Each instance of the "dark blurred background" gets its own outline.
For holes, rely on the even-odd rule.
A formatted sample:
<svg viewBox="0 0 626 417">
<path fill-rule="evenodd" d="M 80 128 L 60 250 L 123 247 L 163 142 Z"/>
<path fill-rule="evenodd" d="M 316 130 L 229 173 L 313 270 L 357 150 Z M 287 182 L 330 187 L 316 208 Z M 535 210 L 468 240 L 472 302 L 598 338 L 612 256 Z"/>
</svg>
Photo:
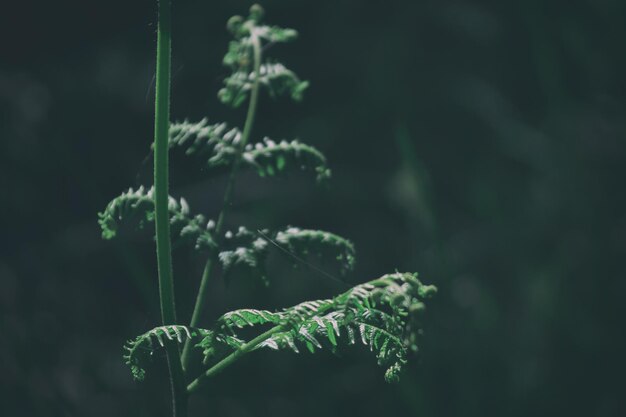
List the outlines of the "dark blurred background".
<svg viewBox="0 0 626 417">
<path fill-rule="evenodd" d="M 423 281 L 438 285 L 440 292 L 428 306 L 420 355 L 411 362 L 399 385 L 387 385 L 371 354 L 362 348 L 340 358 L 329 353 L 301 354 L 258 352 L 237 363 L 191 402 L 192 416 L 562 416 L 626 416 L 624 352 L 626 221 L 624 183 L 626 176 L 626 2 L 620 0 L 504 1 L 305 1 L 267 0 L 267 21 L 300 30 L 298 42 L 275 48 L 271 53 L 312 83 L 303 104 L 263 99 L 255 133 L 280 139 L 298 137 L 327 153 L 334 175 L 329 188 L 316 188 L 309 175 L 265 182 L 246 174 L 240 178 L 228 226 L 275 227 L 288 224 L 334 231 L 355 241 L 359 257 L 350 283 L 358 283 L 395 270 L 420 272 Z M 0 15 L 0 227 L 0 414 L 7 416 L 168 416 L 169 394 L 163 360 L 157 360 L 144 384 L 135 384 L 121 358 L 123 341 L 158 325 L 154 243 L 139 236 L 109 242 L 101 241 L 96 213 L 125 188 L 150 183 L 156 7 L 154 1 L 6 2 Z M 251 1 L 174 1 L 173 119 L 208 117 L 241 124 L 243 111 L 232 112 L 219 104 L 216 95 L 226 71 L 220 64 L 229 38 L 224 26 L 228 16 L 245 13 Z M 272 287 L 237 278 L 228 287 L 215 280 L 206 325 L 227 309 L 242 307 L 274 308 L 339 292 L 344 288 L 305 268 L 294 271 L 279 253 L 271 254 Z M 194 211 L 217 216 L 224 179 L 210 180 L 181 160 L 172 160 L 172 195 L 186 195 Z M 181 250 L 174 255 L 179 315 L 187 321 L 203 260 Z"/>
</svg>

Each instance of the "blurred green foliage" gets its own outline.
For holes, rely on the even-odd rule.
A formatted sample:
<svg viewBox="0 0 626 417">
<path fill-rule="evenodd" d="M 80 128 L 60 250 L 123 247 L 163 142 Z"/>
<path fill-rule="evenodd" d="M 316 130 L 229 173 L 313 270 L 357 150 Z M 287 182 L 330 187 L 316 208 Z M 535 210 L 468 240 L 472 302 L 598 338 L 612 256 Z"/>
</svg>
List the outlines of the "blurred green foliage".
<svg viewBox="0 0 626 417">
<path fill-rule="evenodd" d="M 391 270 L 414 270 L 441 291 L 429 307 L 420 361 L 413 361 L 399 386 L 386 386 L 372 363 L 355 354 L 342 358 L 321 354 L 306 358 L 266 353 L 242 362 L 190 405 L 193 415 L 248 416 L 560 416 L 624 416 L 624 351 L 626 215 L 624 208 L 625 142 L 626 4 L 621 0 L 523 1 L 270 1 L 263 4 L 276 23 L 299 29 L 299 43 L 276 49 L 311 86 L 304 102 L 262 106 L 257 131 L 276 137 L 299 136 L 326 154 L 335 179 L 328 188 L 312 191 L 309 177 L 293 177 L 271 184 L 249 176 L 238 189 L 231 223 L 250 217 L 265 227 L 292 224 L 335 231 L 355 242 L 358 258 L 352 282 L 363 282 Z M 5 6 L 0 25 L 0 189 L 5 191 L 1 206 L 0 297 L 3 339 L 0 345 L 0 410 L 10 416 L 154 416 L 168 410 L 164 378 L 149 378 L 143 386 L 134 385 L 121 359 L 120 342 L 158 322 L 153 246 L 131 240 L 124 249 L 101 242 L 95 214 L 135 176 L 137 186 L 151 177 L 149 163 L 137 172 L 151 142 L 155 5 L 152 1 L 70 2 L 66 4 L 17 2 Z M 173 119 L 240 121 L 217 102 L 224 70 L 220 64 L 228 37 L 223 20 L 252 3 L 238 0 L 227 2 L 174 2 Z M 284 270 L 270 259 L 269 271 L 275 271 L 271 292 L 257 282 L 236 280 L 227 288 L 216 282 L 208 323 L 224 310 L 248 306 L 271 309 L 338 292 L 338 285 L 305 268 Z M 198 181 L 190 163 L 174 158 L 172 194 L 190 196 L 190 205 L 208 215 L 218 210 L 223 181 Z M 195 290 L 202 265 L 178 250 L 173 257 L 180 299 Z M 192 306 L 178 305 L 187 318 Z M 259 384 L 241 383 L 252 376 Z"/>
</svg>

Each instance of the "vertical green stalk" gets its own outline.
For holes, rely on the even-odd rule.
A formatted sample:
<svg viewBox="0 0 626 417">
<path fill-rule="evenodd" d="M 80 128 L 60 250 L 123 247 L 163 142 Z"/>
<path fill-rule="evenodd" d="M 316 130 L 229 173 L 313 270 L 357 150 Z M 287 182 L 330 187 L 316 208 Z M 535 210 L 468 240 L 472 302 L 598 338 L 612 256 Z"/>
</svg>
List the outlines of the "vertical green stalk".
<svg viewBox="0 0 626 417">
<path fill-rule="evenodd" d="M 243 151 L 249 139 L 253 127 L 257 109 L 260 83 L 259 84 L 261 59 L 261 41 L 253 30 L 251 34 L 251 39 L 253 50 L 254 67 L 253 68 L 255 76 L 249 101 L 248 108 L 240 143 L 239 152 L 233 163 L 228 182 L 225 191 L 222 209 L 218 217 L 215 230 L 215 236 L 219 239 L 223 226 L 224 218 L 231 201 L 236 175 L 240 165 Z M 204 268 L 190 324 L 191 327 L 196 327 L 204 311 L 205 305 L 205 301 L 208 296 L 208 285 L 215 260 L 215 254 L 212 254 Z M 191 348 L 191 344 L 188 339 L 184 346 L 182 357 L 183 368 L 187 370 Z"/>
<path fill-rule="evenodd" d="M 168 181 L 168 138 L 169 122 L 171 34 L 170 29 L 171 22 L 170 5 L 170 0 L 159 0 L 158 32 L 157 39 L 155 116 L 154 161 L 154 172 L 156 239 L 159 282 L 159 290 L 162 319 L 164 325 L 176 324 L 176 320 L 171 253 L 169 216 L 168 205 L 169 186 Z"/>
<path fill-rule="evenodd" d="M 154 187 L 156 240 L 160 304 L 163 325 L 176 324 L 176 314 L 172 267 L 168 202 L 168 145 L 170 89 L 171 53 L 171 0 L 158 0 L 158 19 L 156 73 L 155 121 L 154 156 Z M 172 393 L 173 413 L 175 417 L 185 417 L 187 413 L 187 401 L 184 375 L 182 369 L 178 348 L 172 344 L 168 344 L 167 353 Z"/>
</svg>

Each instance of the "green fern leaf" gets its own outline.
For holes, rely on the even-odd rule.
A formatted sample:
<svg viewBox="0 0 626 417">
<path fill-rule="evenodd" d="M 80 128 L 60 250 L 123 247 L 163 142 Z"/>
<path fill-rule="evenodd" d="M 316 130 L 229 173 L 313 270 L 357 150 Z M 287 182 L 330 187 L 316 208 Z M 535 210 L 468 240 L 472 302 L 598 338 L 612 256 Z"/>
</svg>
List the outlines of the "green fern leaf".
<svg viewBox="0 0 626 417">
<path fill-rule="evenodd" d="M 309 82 L 300 80 L 298 76 L 293 72 L 280 63 L 275 62 L 273 63 L 268 62 L 260 66 L 259 73 L 259 84 L 266 89 L 272 98 L 284 95 L 289 95 L 295 101 L 301 101 L 305 90 L 309 87 Z M 219 91 L 219 97 L 222 102 L 233 107 L 239 107 L 247 98 L 256 78 L 255 73 L 246 68 L 243 70 L 236 71 L 224 80 L 225 87 Z"/>
<path fill-rule="evenodd" d="M 122 222 L 136 221 L 139 229 L 144 229 L 148 223 L 154 223 L 154 194 L 153 187 L 147 190 L 142 186 L 136 190 L 130 189 L 114 199 L 108 204 L 104 211 L 98 214 L 103 238 L 108 240 L 116 237 Z M 202 215 L 191 216 L 188 204 L 182 197 L 179 201 L 169 196 L 168 205 L 172 235 L 177 237 L 177 243 L 193 242 L 197 249 L 214 249 L 216 245 L 211 232 L 215 224 L 211 221 L 207 222 Z"/>
<path fill-rule="evenodd" d="M 267 285 L 269 284 L 265 270 L 265 262 L 267 255 L 267 241 L 256 234 L 242 226 L 236 233 L 228 231 L 224 234 L 224 238 L 218 258 L 222 265 L 225 280 L 228 282 L 234 270 L 239 269 L 258 277 Z"/>
<path fill-rule="evenodd" d="M 210 333 L 194 346 L 202 350 L 203 358 L 202 364 L 207 364 L 212 359 L 217 356 L 223 355 L 229 352 L 236 351 L 242 347 L 245 341 L 231 334 L 221 333 Z"/>
<path fill-rule="evenodd" d="M 157 327 L 127 342 L 124 347 L 125 353 L 123 357 L 126 364 L 130 367 L 134 379 L 140 381 L 145 380 L 145 369 L 146 365 L 151 358 L 155 350 L 164 347 L 165 343 L 172 342 L 181 343 L 188 339 L 201 338 L 206 338 L 211 336 L 212 332 L 208 330 L 175 325 Z"/>
<path fill-rule="evenodd" d="M 355 264 L 355 249 L 353 243 L 342 237 L 332 233 L 318 230 L 310 230 L 293 227 L 289 227 L 283 231 L 279 231 L 275 236 L 276 242 L 289 251 L 299 256 L 306 256 L 310 254 L 314 254 L 322 259 L 333 259 L 338 263 L 341 274 L 344 275 L 353 271 Z"/>
<path fill-rule="evenodd" d="M 219 319 L 219 323 L 229 329 L 234 327 L 241 328 L 248 326 L 267 324 L 280 324 L 284 319 L 281 313 L 274 313 L 266 310 L 244 309 L 240 309 L 229 312 L 225 314 Z"/>
<path fill-rule="evenodd" d="M 256 76 L 253 70 L 253 37 L 258 38 L 264 45 L 264 49 L 273 44 L 292 41 L 297 38 L 296 30 L 269 26 L 261 24 L 263 13 L 251 12 L 247 19 L 237 16 L 230 19 L 227 25 L 235 40 L 230 42 L 223 60 L 224 65 L 230 68 L 233 73 L 224 80 L 224 87 L 219 91 L 218 96 L 222 102 L 236 108 L 240 106 L 247 98 L 255 81 Z M 298 101 L 302 99 L 303 93 L 309 86 L 308 81 L 301 81 L 295 73 L 279 63 L 267 61 L 261 65 L 259 73 L 259 84 L 266 88 L 272 97 L 285 94 L 290 95 L 293 100 Z"/>
<path fill-rule="evenodd" d="M 192 123 L 187 120 L 180 122 L 175 122 L 170 124 L 169 133 L 169 148 L 172 149 L 180 148 L 184 149 L 186 155 L 194 155 L 207 159 L 207 166 L 210 168 L 218 168 L 228 166 L 232 164 L 237 155 L 237 146 L 241 139 L 241 132 L 236 128 L 228 128 L 227 123 L 208 124 L 208 119 L 205 118 L 196 123 Z"/>
<path fill-rule="evenodd" d="M 315 172 L 317 181 L 322 182 L 331 177 L 331 172 L 327 165 L 325 156 L 313 147 L 296 140 L 289 142 L 284 140 L 277 143 L 266 137 L 259 143 L 247 145 L 242 155 L 243 161 L 256 169 L 260 176 L 265 177 L 278 176 L 285 175 L 286 172 L 297 170 Z"/>
<path fill-rule="evenodd" d="M 417 316 L 423 309 L 423 300 L 433 295 L 436 291 L 436 287 L 422 284 L 415 274 L 403 273 L 387 274 L 378 279 L 356 286 L 332 299 L 307 301 L 278 312 L 251 309 L 237 310 L 226 314 L 219 319 L 213 334 L 204 338 L 200 345 L 210 349 L 218 338 L 231 337 L 237 340 L 231 349 L 237 349 L 246 343 L 235 333 L 238 328 L 271 325 L 276 326 L 276 331 L 256 345 L 255 349 L 266 348 L 277 350 L 287 349 L 296 353 L 300 352 L 300 345 L 312 352 L 327 347 L 334 350 L 343 346 L 354 345 L 358 339 L 375 354 L 378 364 L 386 368 L 385 379 L 390 383 L 398 380 L 403 366 L 407 363 L 408 351 L 414 348 L 416 337 L 421 332 Z M 413 309 L 415 305 L 420 305 L 420 309 Z"/>
<path fill-rule="evenodd" d="M 259 276 L 267 286 L 268 281 L 265 269 L 265 265 L 268 253 L 268 238 L 277 243 L 282 249 L 299 259 L 311 255 L 315 255 L 321 258 L 327 257 L 335 260 L 342 275 L 352 271 L 355 264 L 355 250 L 353 244 L 348 240 L 332 233 L 316 230 L 311 230 L 289 227 L 285 230 L 272 233 L 266 230 L 259 235 L 241 226 L 236 233 L 229 231 L 225 233 L 222 247 L 218 257 L 223 267 L 225 277 L 228 281 L 235 269 L 242 269 L 254 276 Z"/>
<path fill-rule="evenodd" d="M 297 140 L 276 142 L 268 138 L 264 138 L 262 142 L 247 145 L 241 155 L 244 166 L 257 171 L 261 177 L 284 176 L 293 171 L 310 171 L 315 173 L 318 182 L 322 182 L 330 178 L 331 172 L 327 165 L 325 156 L 315 148 Z M 193 155 L 206 159 L 206 166 L 210 169 L 219 171 L 232 165 L 237 157 L 238 148 L 241 138 L 241 132 L 235 128 L 230 128 L 224 123 L 209 124 L 206 118 L 196 123 L 192 123 L 187 120 L 171 124 L 169 134 L 169 149 L 183 149 L 186 155 Z"/>
</svg>

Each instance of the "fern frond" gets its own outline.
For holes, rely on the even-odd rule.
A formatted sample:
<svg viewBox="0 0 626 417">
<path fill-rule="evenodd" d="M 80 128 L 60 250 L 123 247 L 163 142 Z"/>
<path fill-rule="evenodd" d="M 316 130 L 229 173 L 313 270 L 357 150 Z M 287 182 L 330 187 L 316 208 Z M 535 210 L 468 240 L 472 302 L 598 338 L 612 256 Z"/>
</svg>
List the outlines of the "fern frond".
<svg viewBox="0 0 626 417">
<path fill-rule="evenodd" d="M 283 231 L 279 231 L 275 236 L 275 240 L 290 252 L 301 256 L 305 256 L 310 254 L 314 254 L 323 259 L 334 259 L 339 264 L 341 274 L 344 275 L 353 271 L 355 264 L 355 249 L 353 243 L 342 237 L 332 233 L 318 230 L 301 229 L 296 227 L 289 227 Z"/>
<path fill-rule="evenodd" d="M 225 314 L 220 318 L 218 324 L 232 330 L 233 327 L 241 328 L 249 326 L 268 324 L 279 324 L 285 319 L 281 313 L 276 313 L 265 310 L 247 309 L 241 309 L 229 312 Z"/>
<path fill-rule="evenodd" d="M 208 124 L 208 119 L 205 118 L 196 123 L 192 123 L 187 120 L 180 122 L 175 122 L 170 124 L 169 135 L 169 145 L 170 149 L 180 148 L 184 149 L 186 155 L 194 155 L 199 157 L 208 158 L 206 163 L 209 168 L 215 168 L 230 165 L 234 160 L 237 154 L 237 146 L 240 142 L 241 138 L 241 132 L 236 128 L 228 128 L 227 123 Z"/>
<path fill-rule="evenodd" d="M 238 310 L 225 314 L 217 322 L 214 333 L 201 342 L 205 350 L 209 350 L 219 338 L 231 337 L 238 341 L 232 348 L 237 349 L 245 344 L 235 331 L 240 328 L 268 325 L 274 325 L 276 330 L 254 347 L 255 349 L 264 348 L 279 350 L 287 349 L 297 353 L 304 347 L 311 352 L 327 347 L 334 350 L 346 345 L 354 345 L 358 339 L 375 354 L 378 364 L 386 368 L 385 379 L 390 383 L 398 380 L 402 367 L 406 364 L 409 349 L 414 350 L 416 337 L 421 332 L 416 314 L 423 309 L 423 300 L 433 295 L 436 291 L 436 287 L 422 284 L 417 278 L 416 274 L 402 273 L 394 273 L 357 286 L 331 299 L 307 301 L 278 312 L 248 309 Z"/>
<path fill-rule="evenodd" d="M 247 271 L 253 275 L 258 276 L 267 286 L 268 282 L 265 270 L 265 262 L 267 255 L 267 248 L 268 244 L 266 240 L 258 236 L 253 232 L 241 226 L 236 233 L 229 231 L 225 232 L 223 243 L 218 258 L 222 265 L 224 274 L 224 278 L 228 281 L 232 273 L 236 269 L 242 269 Z"/>
<path fill-rule="evenodd" d="M 108 240 L 116 237 L 122 222 L 136 221 L 139 229 L 145 228 L 147 224 L 154 222 L 154 191 L 153 187 L 147 190 L 142 186 L 136 190 L 130 189 L 112 200 L 107 206 L 104 211 L 98 214 L 103 238 Z M 168 206 L 172 235 L 177 237 L 179 242 L 193 242 L 197 249 L 214 249 L 216 245 L 211 232 L 213 225 L 212 221 L 207 222 L 202 215 L 191 216 L 189 206 L 184 198 L 177 200 L 170 196 L 168 202 Z"/>
<path fill-rule="evenodd" d="M 293 72 L 280 63 L 274 62 L 272 63 L 268 62 L 260 67 L 259 78 L 260 84 L 266 87 L 269 93 L 272 98 L 279 96 L 288 94 L 294 101 L 301 101 L 303 98 L 303 94 L 309 85 L 309 81 L 303 81 Z"/>
<path fill-rule="evenodd" d="M 125 353 L 123 357 L 126 364 L 130 367 L 134 379 L 140 381 L 145 380 L 145 368 L 148 361 L 152 356 L 155 350 L 166 345 L 169 341 L 181 343 L 188 339 L 201 338 L 209 337 L 213 332 L 203 329 L 177 325 L 169 325 L 157 327 L 127 342 L 124 347 Z"/>
<path fill-rule="evenodd" d="M 244 345 L 244 340 L 230 334 L 212 332 L 203 337 L 195 347 L 202 350 L 203 360 L 203 364 L 207 364 L 210 360 L 219 355 L 229 352 L 236 351 Z"/>
<path fill-rule="evenodd" d="M 262 87 L 266 88 L 271 98 L 276 98 L 277 96 L 288 95 L 295 101 L 301 101 L 303 97 L 303 93 L 309 87 L 309 81 L 303 81 L 293 72 L 280 63 L 274 62 L 268 62 L 261 65 L 259 71 L 259 82 Z M 234 72 L 228 77 L 224 81 L 225 86 L 219 91 L 219 97 L 223 103 L 236 107 L 245 101 L 255 81 L 256 77 L 255 73 L 251 72 L 251 68 L 246 68 Z"/>
<path fill-rule="evenodd" d="M 225 233 L 222 247 L 218 257 L 223 267 L 225 278 L 228 279 L 235 268 L 242 268 L 253 275 L 261 278 L 264 283 L 268 284 L 265 268 L 265 263 L 268 253 L 268 238 L 277 243 L 281 248 L 297 258 L 315 255 L 321 258 L 327 257 L 336 261 L 342 276 L 352 271 L 355 264 L 355 250 L 353 245 L 349 240 L 329 232 L 289 227 L 282 231 L 275 232 L 263 231 L 259 235 L 241 226 L 236 233 L 229 231 Z"/>
<path fill-rule="evenodd" d="M 321 182 L 330 178 L 331 172 L 327 165 L 326 158 L 320 151 L 313 147 L 297 140 L 276 142 L 266 137 L 263 141 L 255 144 L 247 144 L 242 153 L 242 163 L 249 168 L 256 170 L 261 177 L 266 177 L 285 175 L 289 172 L 298 171 L 310 171 L 315 173 L 317 180 Z M 224 123 L 209 124 L 206 117 L 195 124 L 187 120 L 170 124 L 169 143 L 170 149 L 183 149 L 186 155 L 193 155 L 207 160 L 206 164 L 209 169 L 218 169 L 230 166 L 236 160 L 238 147 L 241 139 L 241 132 L 235 128 L 230 128 Z"/>
<path fill-rule="evenodd" d="M 315 148 L 311 146 L 294 139 L 290 142 L 283 140 L 277 143 L 266 137 L 259 143 L 247 145 L 242 155 L 243 161 L 256 169 L 261 177 L 284 175 L 286 172 L 296 170 L 315 172 L 317 181 L 322 182 L 331 177 L 331 172 L 327 165 L 325 156 Z"/>
<path fill-rule="evenodd" d="M 296 30 L 264 25 L 261 23 L 263 13 L 259 6 L 254 5 L 247 20 L 240 16 L 235 16 L 229 20 L 227 27 L 235 39 L 229 43 L 228 50 L 223 60 L 224 65 L 230 68 L 233 73 L 224 80 L 224 87 L 219 91 L 218 96 L 222 102 L 233 107 L 239 107 L 246 99 L 251 90 L 255 80 L 253 65 L 252 37 L 258 38 L 266 47 L 275 43 L 288 42 L 297 38 Z M 260 85 L 264 86 L 272 96 L 287 94 L 295 101 L 301 100 L 304 91 L 310 84 L 306 81 L 301 81 L 295 73 L 281 64 L 267 61 L 261 65 L 259 75 Z"/>
</svg>

